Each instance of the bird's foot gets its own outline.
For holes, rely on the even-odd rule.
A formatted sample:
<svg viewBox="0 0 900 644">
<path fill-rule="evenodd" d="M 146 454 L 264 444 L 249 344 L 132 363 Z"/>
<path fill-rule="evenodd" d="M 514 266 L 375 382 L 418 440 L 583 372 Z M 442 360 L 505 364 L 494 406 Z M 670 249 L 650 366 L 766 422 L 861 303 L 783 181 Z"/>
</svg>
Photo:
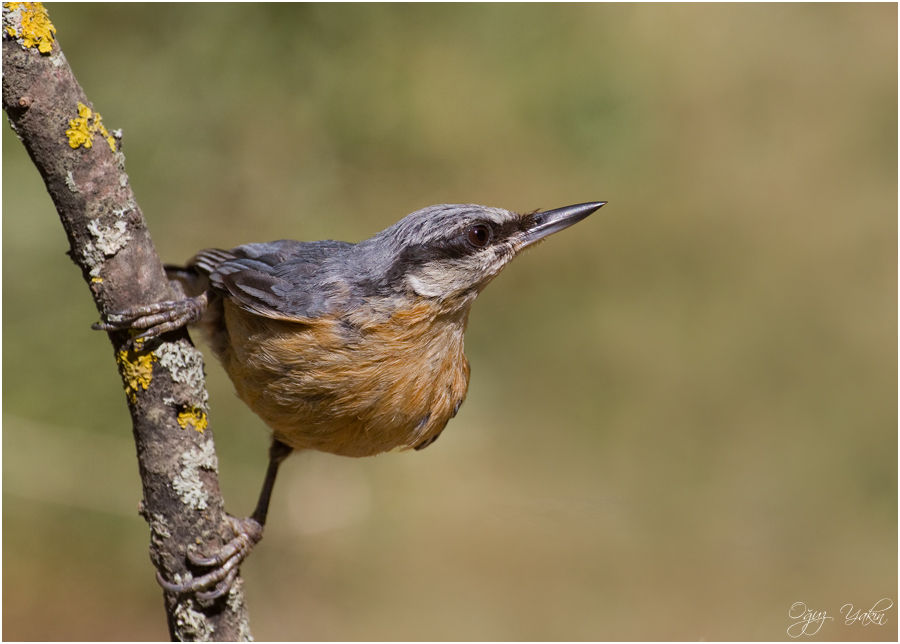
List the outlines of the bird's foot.
<svg viewBox="0 0 900 644">
<path fill-rule="evenodd" d="M 263 526 L 253 518 L 238 519 L 228 516 L 236 536 L 211 557 L 203 557 L 189 549 L 185 555 L 194 566 L 212 569 L 207 573 L 180 583 L 167 582 L 158 571 L 156 580 L 166 591 L 177 594 L 194 593 L 198 600 L 212 601 L 228 593 L 237 575 L 240 565 L 254 547 L 262 538 Z"/>
<path fill-rule="evenodd" d="M 91 325 L 93 329 L 107 331 L 146 329 L 132 338 L 132 342 L 149 340 L 162 334 L 199 321 L 207 307 L 208 299 L 205 292 L 199 296 L 160 302 L 148 305 L 138 306 L 114 313 L 106 314 L 106 320 Z"/>
</svg>

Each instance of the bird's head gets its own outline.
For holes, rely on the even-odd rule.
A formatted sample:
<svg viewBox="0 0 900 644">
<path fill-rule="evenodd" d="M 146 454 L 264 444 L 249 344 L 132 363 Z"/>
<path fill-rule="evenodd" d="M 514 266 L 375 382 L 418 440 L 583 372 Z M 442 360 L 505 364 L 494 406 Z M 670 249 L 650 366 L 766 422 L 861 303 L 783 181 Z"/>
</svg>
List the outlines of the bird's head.
<svg viewBox="0 0 900 644">
<path fill-rule="evenodd" d="M 464 204 L 446 204 L 431 206 L 412 213 L 394 225 L 358 245 L 372 268 L 377 268 L 379 283 L 395 293 L 406 293 L 433 300 L 445 307 L 467 309 L 478 293 L 521 251 L 549 236 L 580 221 L 603 206 L 607 202 L 591 202 L 543 212 L 521 214 L 498 208 Z"/>
</svg>

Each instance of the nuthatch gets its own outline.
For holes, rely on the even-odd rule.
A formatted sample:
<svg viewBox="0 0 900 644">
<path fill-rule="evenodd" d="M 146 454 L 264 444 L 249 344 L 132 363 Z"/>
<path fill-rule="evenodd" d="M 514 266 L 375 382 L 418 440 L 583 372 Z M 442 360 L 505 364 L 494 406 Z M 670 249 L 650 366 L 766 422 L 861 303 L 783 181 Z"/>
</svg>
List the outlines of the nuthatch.
<svg viewBox="0 0 900 644">
<path fill-rule="evenodd" d="M 467 392 L 470 369 L 462 345 L 470 308 L 479 292 L 523 249 L 583 219 L 606 203 L 592 202 L 549 211 L 524 214 L 476 205 L 435 205 L 413 213 L 369 239 L 355 244 L 337 241 L 302 242 L 287 240 L 243 245 L 230 250 L 203 250 L 183 268 L 167 267 L 168 276 L 184 290 L 185 298 L 138 307 L 114 314 L 93 327 L 103 330 L 144 329 L 137 338 L 148 339 L 190 323 L 200 325 L 241 398 L 271 428 L 273 436 L 268 469 L 257 507 L 249 518 L 232 520 L 236 537 L 212 557 L 202 557 L 188 551 L 190 562 L 211 571 L 186 583 L 170 583 L 157 574 L 161 586 L 174 593 L 195 592 L 200 599 L 214 599 L 228 591 L 240 564 L 261 537 L 279 464 L 294 450 L 311 449 L 357 458 L 393 450 L 422 449 L 434 442 L 462 404 Z"/>
</svg>

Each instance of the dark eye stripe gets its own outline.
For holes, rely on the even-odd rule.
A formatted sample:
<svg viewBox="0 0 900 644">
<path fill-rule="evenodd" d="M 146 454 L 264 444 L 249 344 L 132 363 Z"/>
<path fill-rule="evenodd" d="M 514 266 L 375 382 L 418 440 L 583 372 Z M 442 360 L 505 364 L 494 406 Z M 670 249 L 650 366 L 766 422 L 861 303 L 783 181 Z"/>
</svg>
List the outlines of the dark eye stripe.
<svg viewBox="0 0 900 644">
<path fill-rule="evenodd" d="M 429 262 L 462 258 L 477 252 L 492 242 L 501 241 L 521 230 L 527 228 L 527 224 L 520 219 L 499 225 L 488 223 L 475 223 L 461 231 L 457 229 L 450 238 L 436 239 L 427 243 L 412 244 L 401 249 L 385 276 L 383 284 L 394 284 L 400 282 L 407 273 L 416 266 L 422 266 Z M 482 228 L 486 236 L 482 237 Z"/>
</svg>

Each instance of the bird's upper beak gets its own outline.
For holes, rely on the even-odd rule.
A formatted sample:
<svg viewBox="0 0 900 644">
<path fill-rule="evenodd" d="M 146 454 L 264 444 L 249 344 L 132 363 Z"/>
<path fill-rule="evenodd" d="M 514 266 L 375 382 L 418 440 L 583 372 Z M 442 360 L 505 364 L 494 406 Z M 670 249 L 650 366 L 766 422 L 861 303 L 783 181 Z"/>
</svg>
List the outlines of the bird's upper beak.
<svg viewBox="0 0 900 644">
<path fill-rule="evenodd" d="M 530 245 L 554 233 L 564 229 L 584 219 L 607 203 L 603 200 L 575 205 L 538 213 L 529 216 L 531 220 L 528 228 L 523 237 L 523 247 Z"/>
</svg>

